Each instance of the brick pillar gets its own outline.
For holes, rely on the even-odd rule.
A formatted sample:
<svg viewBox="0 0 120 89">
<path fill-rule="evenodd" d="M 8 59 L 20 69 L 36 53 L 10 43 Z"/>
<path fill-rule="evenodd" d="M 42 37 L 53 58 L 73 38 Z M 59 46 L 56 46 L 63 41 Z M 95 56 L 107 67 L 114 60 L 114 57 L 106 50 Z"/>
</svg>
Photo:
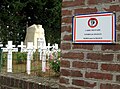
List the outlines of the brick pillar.
<svg viewBox="0 0 120 89">
<path fill-rule="evenodd" d="M 112 45 L 108 44 L 106 45 L 100 44 L 102 45 L 86 44 L 76 44 L 72 43 L 72 16 L 76 14 L 82 14 L 96 12 L 115 12 L 116 14 L 117 22 L 116 20 L 117 28 L 117 33 L 116 31 L 117 37 L 117 43 L 120 43 L 120 0 L 63 0 L 62 3 L 62 12 L 61 39 L 61 45 L 62 55 L 61 68 L 60 85 L 60 89 L 120 89 L 120 44 L 116 44 Z"/>
</svg>

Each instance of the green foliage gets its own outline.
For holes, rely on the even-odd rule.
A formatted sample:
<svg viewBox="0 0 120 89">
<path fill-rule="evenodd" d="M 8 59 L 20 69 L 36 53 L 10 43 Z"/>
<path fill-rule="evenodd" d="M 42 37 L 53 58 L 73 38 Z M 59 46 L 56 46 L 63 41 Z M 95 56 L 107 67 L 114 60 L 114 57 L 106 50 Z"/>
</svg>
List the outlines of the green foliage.
<svg viewBox="0 0 120 89">
<path fill-rule="evenodd" d="M 2 53 L 2 63 L 1 63 L 3 67 L 5 65 L 5 61 L 7 61 L 7 53 Z"/>
<path fill-rule="evenodd" d="M 58 54 L 54 53 L 51 55 L 50 54 L 50 59 L 49 60 L 50 66 L 54 71 L 55 73 L 59 73 L 60 71 L 60 52 L 56 53 Z"/>
<path fill-rule="evenodd" d="M 16 63 L 19 64 L 26 62 L 24 61 L 27 60 L 27 53 L 23 52 L 18 52 L 17 54 Z"/>
<path fill-rule="evenodd" d="M 0 12 L 1 10 L 0 17 L 0 31 L 1 39 L 0 37 L 1 41 L 5 44 L 8 40 L 13 40 L 15 44 L 16 44 L 20 43 L 18 42 L 24 39 L 25 31 L 25 24 L 24 19 L 26 18 L 22 15 L 20 13 L 23 8 L 23 6 L 26 6 L 22 4 L 25 4 L 18 1 L 14 1 L 14 0 L 11 2 L 7 2 L 9 1 L 5 0 L 0 2 L 2 2 L 0 5 Z"/>
<path fill-rule="evenodd" d="M 33 51 L 33 60 L 38 60 L 39 58 L 39 53 L 37 49 L 34 53 Z"/>
<path fill-rule="evenodd" d="M 26 33 L 26 27 L 31 25 L 34 24 L 41 24 L 45 30 L 46 38 L 47 42 L 54 43 L 60 43 L 60 38 L 61 16 L 61 4 L 62 0 L 0 0 L 0 34 L 0 41 L 1 41 L 5 44 L 6 44 L 8 40 L 12 40 L 16 46 L 18 43 L 19 45 L 21 41 L 24 41 Z"/>
</svg>

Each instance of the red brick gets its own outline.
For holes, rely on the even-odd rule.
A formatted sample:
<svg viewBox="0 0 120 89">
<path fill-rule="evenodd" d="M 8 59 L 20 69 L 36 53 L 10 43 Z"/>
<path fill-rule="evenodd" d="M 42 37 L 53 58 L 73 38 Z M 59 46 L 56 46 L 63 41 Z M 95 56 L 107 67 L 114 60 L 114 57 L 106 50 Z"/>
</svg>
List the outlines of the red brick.
<svg viewBox="0 0 120 89">
<path fill-rule="evenodd" d="M 88 5 L 94 4 L 98 4 L 98 1 L 96 0 L 88 0 Z"/>
<path fill-rule="evenodd" d="M 87 68 L 94 69 L 98 69 L 98 64 L 97 63 L 87 62 L 89 63 L 84 62 L 74 61 L 72 65 L 73 67 L 78 68 Z"/>
<path fill-rule="evenodd" d="M 100 89 L 120 89 L 120 85 L 114 84 L 101 84 L 100 87 Z"/>
<path fill-rule="evenodd" d="M 84 57 L 84 55 L 85 54 L 81 53 L 70 52 L 62 54 L 62 57 L 65 58 L 76 59 L 80 59 L 81 61 Z"/>
<path fill-rule="evenodd" d="M 114 1 L 115 0 L 88 0 L 88 5 L 96 5 L 100 3 L 110 3 Z"/>
<path fill-rule="evenodd" d="M 72 40 L 72 35 L 65 35 L 63 38 L 63 40 L 70 41 Z"/>
<path fill-rule="evenodd" d="M 67 89 L 69 88 L 63 85 L 59 85 L 59 89 Z"/>
<path fill-rule="evenodd" d="M 65 69 L 61 69 L 61 73 L 60 71 L 61 75 L 62 76 L 70 76 L 70 70 Z"/>
<path fill-rule="evenodd" d="M 80 71 L 76 70 L 71 70 L 71 77 L 82 77 L 83 75 Z"/>
<path fill-rule="evenodd" d="M 75 9 L 75 13 L 73 14 L 82 14 L 89 13 L 93 13 L 98 11 L 96 7 L 94 8 L 83 8 Z"/>
<path fill-rule="evenodd" d="M 69 87 L 67 88 L 70 89 L 81 89 L 81 88 Z"/>
<path fill-rule="evenodd" d="M 102 45 L 102 50 L 111 50 L 115 51 L 120 50 L 120 45 L 118 44 L 112 45 L 114 44 L 110 45 L 111 44 L 107 45 Z"/>
<path fill-rule="evenodd" d="M 79 80 L 73 79 L 72 82 L 73 85 L 80 86 L 88 87 L 93 88 L 97 85 L 96 84 L 95 82 L 93 83 L 82 80 Z"/>
<path fill-rule="evenodd" d="M 102 64 L 101 67 L 102 70 L 111 71 L 119 72 L 120 70 L 120 65 L 118 64 Z"/>
<path fill-rule="evenodd" d="M 117 75 L 116 77 L 116 81 L 119 82 L 120 82 L 120 75 Z"/>
<path fill-rule="evenodd" d="M 61 82 L 59 83 L 69 84 L 69 79 L 61 77 L 60 78 L 59 82 Z"/>
<path fill-rule="evenodd" d="M 70 66 L 70 61 L 65 60 L 61 60 L 61 67 L 64 67 L 69 68 Z"/>
<path fill-rule="evenodd" d="M 82 49 L 93 50 L 94 45 L 86 45 L 74 44 L 73 47 L 73 49 Z"/>
<path fill-rule="evenodd" d="M 117 61 L 120 61 L 120 54 L 117 54 Z"/>
<path fill-rule="evenodd" d="M 69 7 L 78 6 L 85 5 L 85 0 L 77 0 L 73 1 L 64 1 L 62 4 L 63 9 L 65 7 Z"/>
<path fill-rule="evenodd" d="M 118 5 L 113 5 L 108 8 L 110 9 L 104 8 L 104 10 L 112 12 L 114 11 L 119 12 L 120 10 L 120 6 Z"/>
<path fill-rule="evenodd" d="M 117 19 L 118 22 L 120 22 L 120 14 Z"/>
<path fill-rule="evenodd" d="M 68 24 L 72 23 L 72 17 L 66 17 L 62 18 L 62 23 Z"/>
<path fill-rule="evenodd" d="M 117 25 L 117 30 L 120 31 L 120 24 Z"/>
<path fill-rule="evenodd" d="M 85 77 L 88 78 L 100 79 L 105 80 L 112 80 L 113 75 L 105 73 L 103 73 L 91 72 L 90 73 L 86 72 Z"/>
<path fill-rule="evenodd" d="M 117 42 L 120 41 L 120 34 L 117 34 Z"/>
<path fill-rule="evenodd" d="M 114 54 L 113 56 L 113 54 L 109 54 L 97 53 L 88 53 L 87 55 L 87 59 L 96 60 L 100 61 L 98 60 L 105 61 L 112 61 L 113 59 Z"/>
<path fill-rule="evenodd" d="M 69 43 L 62 43 L 61 46 L 62 51 L 63 50 L 67 50 L 71 49 L 71 44 Z"/>
<path fill-rule="evenodd" d="M 72 15 L 72 10 L 62 10 L 62 16 L 71 15 Z"/>
<path fill-rule="evenodd" d="M 61 28 L 61 32 L 66 32 L 64 31 L 68 32 L 72 32 L 72 30 L 71 26 L 64 26 Z"/>
</svg>

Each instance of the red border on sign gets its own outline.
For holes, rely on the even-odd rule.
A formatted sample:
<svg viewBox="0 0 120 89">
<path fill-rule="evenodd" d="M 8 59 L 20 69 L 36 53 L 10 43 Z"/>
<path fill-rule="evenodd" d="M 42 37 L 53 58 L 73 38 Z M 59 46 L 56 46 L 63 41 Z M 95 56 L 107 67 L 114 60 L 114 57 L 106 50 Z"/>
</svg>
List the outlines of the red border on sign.
<svg viewBox="0 0 120 89">
<path fill-rule="evenodd" d="M 74 27 L 75 31 L 74 29 L 74 40 L 76 40 L 76 19 L 75 17 L 74 24 L 75 24 Z"/>
<path fill-rule="evenodd" d="M 76 40 L 76 42 L 112 42 L 112 40 Z"/>
<path fill-rule="evenodd" d="M 113 14 L 111 13 L 106 13 L 104 14 L 96 14 L 83 16 L 78 16 L 74 17 L 74 29 L 73 27 L 74 31 L 74 34 L 73 32 L 74 36 L 74 41 L 78 43 L 80 42 L 83 43 L 81 42 L 85 43 L 90 42 L 88 43 L 92 42 L 90 43 L 99 42 L 105 42 L 103 43 L 107 42 L 112 43 L 114 40 L 115 35 L 114 37 L 115 33 L 114 35 L 115 31 L 114 33 L 114 19 L 115 21 Z M 96 16 L 94 17 L 103 16 L 112 16 L 112 40 L 76 40 L 76 18 L 84 18 L 88 17 L 92 17 Z M 98 23 L 98 22 L 97 21 L 97 23 Z M 95 26 L 96 26 L 96 25 L 95 24 Z"/>
</svg>

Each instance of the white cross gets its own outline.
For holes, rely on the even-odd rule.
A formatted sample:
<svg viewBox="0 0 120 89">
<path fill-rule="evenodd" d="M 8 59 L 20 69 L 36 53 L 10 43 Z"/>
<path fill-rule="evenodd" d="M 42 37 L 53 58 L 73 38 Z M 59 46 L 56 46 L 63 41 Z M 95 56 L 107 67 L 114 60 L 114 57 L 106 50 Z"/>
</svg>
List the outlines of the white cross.
<svg viewBox="0 0 120 89">
<path fill-rule="evenodd" d="M 56 49 L 54 43 L 52 46 L 52 53 L 56 52 Z"/>
<path fill-rule="evenodd" d="M 21 52 L 26 52 L 27 50 L 26 49 L 26 45 L 23 44 L 23 42 L 20 43 L 22 44 L 17 46 L 21 48 Z"/>
<path fill-rule="evenodd" d="M 49 42 L 47 48 L 47 50 L 48 54 L 47 52 L 48 56 L 48 60 L 49 59 L 50 53 L 50 48 L 52 48 L 52 45 L 51 47 Z"/>
<path fill-rule="evenodd" d="M 2 45 L 0 41 L 0 50 L 2 46 L 3 48 L 3 43 Z M 2 61 L 1 59 L 0 61 L 0 67 L 1 67 L 2 63 Z M 0 57 L 2 60 L 2 55 Z M 1 51 L 2 53 L 2 50 Z M 0 69 L 1 69 L 1 68 L 0 68 Z"/>
<path fill-rule="evenodd" d="M 46 72 L 46 51 L 47 49 L 45 45 L 42 49 L 43 53 L 42 58 L 42 71 L 45 72 Z"/>
<path fill-rule="evenodd" d="M 2 45 L 0 41 L 0 47 L 3 47 L 3 43 Z"/>
<path fill-rule="evenodd" d="M 38 43 L 38 50 L 40 53 L 40 60 L 42 60 L 42 71 L 45 72 L 46 72 L 46 52 L 47 48 L 45 44 L 45 42 L 43 38 L 39 38 L 38 41 L 39 45 Z"/>
<path fill-rule="evenodd" d="M 8 44 L 5 46 L 8 48 L 2 48 L 3 50 L 3 52 L 8 52 L 7 61 L 7 72 L 12 72 L 12 52 L 18 52 L 18 48 L 14 48 L 15 46 L 16 45 L 12 45 L 12 41 L 8 41 Z"/>
<path fill-rule="evenodd" d="M 27 53 L 28 51 L 27 56 L 27 74 L 30 74 L 31 65 L 31 61 L 33 54 L 33 52 L 35 49 L 33 45 L 33 42 L 28 42 L 27 45 Z"/>
<path fill-rule="evenodd" d="M 50 43 L 49 42 L 47 48 L 49 51 L 51 47 L 52 48 L 50 45 Z"/>
<path fill-rule="evenodd" d="M 56 53 L 55 54 L 56 59 L 58 56 L 58 44 L 54 44 L 52 47 L 52 53 Z"/>
<path fill-rule="evenodd" d="M 58 44 L 55 44 L 55 49 L 58 50 Z"/>
<path fill-rule="evenodd" d="M 52 46 L 53 50 L 58 50 L 58 44 L 55 44 Z"/>
</svg>

